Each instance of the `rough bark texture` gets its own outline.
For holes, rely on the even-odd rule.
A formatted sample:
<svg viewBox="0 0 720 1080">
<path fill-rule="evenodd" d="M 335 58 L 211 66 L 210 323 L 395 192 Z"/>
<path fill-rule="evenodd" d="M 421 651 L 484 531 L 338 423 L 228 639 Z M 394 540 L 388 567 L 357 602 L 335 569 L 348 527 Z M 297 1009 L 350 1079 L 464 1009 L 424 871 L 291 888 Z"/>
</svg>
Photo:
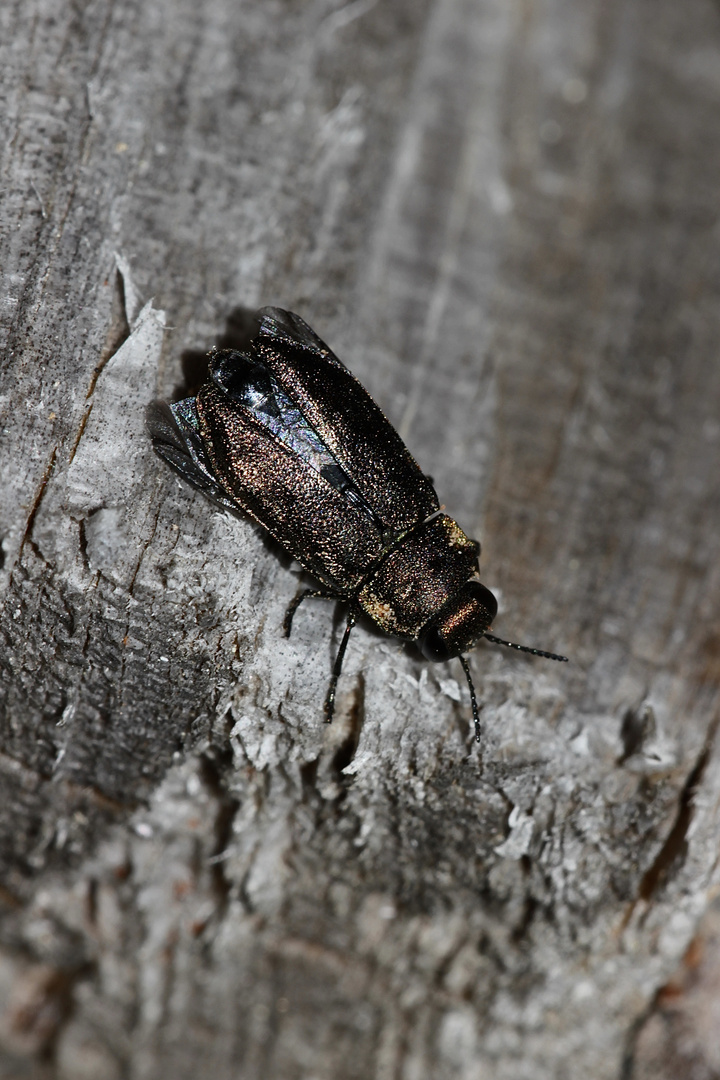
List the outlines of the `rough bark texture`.
<svg viewBox="0 0 720 1080">
<path fill-rule="evenodd" d="M 660 1030 L 692 979 L 677 974 L 718 882 L 720 775 L 716 737 L 720 674 L 719 334 L 720 12 L 712 0 L 305 0 L 8 1 L 1 9 L 3 234 L 1 749 L 1 1075 L 103 1080 L 199 1077 L 288 1080 L 540 1080 L 582 1076 L 602 1080 L 661 1075 Z M 471 662 L 483 708 L 484 746 L 473 744 L 467 692 L 457 663 L 433 666 L 362 627 L 351 641 L 334 725 L 322 725 L 322 702 L 340 626 L 325 603 L 301 609 L 290 642 L 279 631 L 299 577 L 252 525 L 228 519 L 173 478 L 151 454 L 143 428 L 144 405 L 193 383 L 201 353 L 236 326 L 235 310 L 268 302 L 297 310 L 358 374 L 398 427 L 456 519 L 484 542 L 483 579 L 503 597 L 495 632 L 571 655 L 564 667 L 479 645 Z M 718 1063 L 699 1035 L 696 1058 L 717 1076 Z M 713 974 L 692 986 L 708 1002 Z"/>
</svg>

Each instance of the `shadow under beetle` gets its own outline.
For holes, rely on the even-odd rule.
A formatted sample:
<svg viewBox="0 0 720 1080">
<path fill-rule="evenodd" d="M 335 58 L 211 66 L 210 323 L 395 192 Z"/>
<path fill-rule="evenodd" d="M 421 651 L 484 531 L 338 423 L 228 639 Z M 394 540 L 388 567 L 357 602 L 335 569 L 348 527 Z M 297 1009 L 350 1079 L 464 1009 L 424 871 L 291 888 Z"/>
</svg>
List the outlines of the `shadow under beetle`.
<svg viewBox="0 0 720 1080">
<path fill-rule="evenodd" d="M 488 633 L 498 608 L 494 595 L 478 580 L 480 547 L 441 508 L 432 483 L 421 471 L 394 428 L 355 377 L 296 314 L 268 306 L 258 312 L 259 329 L 246 351 L 212 350 L 209 357 L 209 378 L 196 396 L 173 404 L 155 403 L 148 409 L 148 427 L 155 451 L 186 480 L 223 508 L 255 518 L 323 587 L 301 591 L 287 610 L 283 627 L 287 636 L 299 603 L 311 596 L 345 601 L 349 606 L 345 631 L 335 660 L 325 703 L 326 721 L 333 716 L 336 688 L 351 630 L 360 614 L 365 614 L 387 634 L 417 643 L 426 659 L 439 662 L 458 656 L 470 690 L 476 739 L 480 741 L 479 709 L 465 653 L 483 635 L 490 641 L 554 660 L 568 658 L 502 640 Z"/>
</svg>

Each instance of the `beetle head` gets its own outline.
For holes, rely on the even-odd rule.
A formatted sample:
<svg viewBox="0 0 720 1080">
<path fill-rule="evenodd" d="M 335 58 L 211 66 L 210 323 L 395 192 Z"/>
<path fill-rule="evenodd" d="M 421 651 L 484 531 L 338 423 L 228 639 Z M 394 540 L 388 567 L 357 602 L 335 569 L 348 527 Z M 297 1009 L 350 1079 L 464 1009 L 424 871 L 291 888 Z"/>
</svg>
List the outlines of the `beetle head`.
<svg viewBox="0 0 720 1080">
<path fill-rule="evenodd" d="M 418 638 L 418 644 L 425 658 L 432 661 L 443 661 L 467 651 L 490 627 L 497 612 L 498 605 L 495 596 L 481 583 L 473 580 L 466 583 L 461 590 L 446 603 L 432 620 L 423 627 Z"/>
</svg>

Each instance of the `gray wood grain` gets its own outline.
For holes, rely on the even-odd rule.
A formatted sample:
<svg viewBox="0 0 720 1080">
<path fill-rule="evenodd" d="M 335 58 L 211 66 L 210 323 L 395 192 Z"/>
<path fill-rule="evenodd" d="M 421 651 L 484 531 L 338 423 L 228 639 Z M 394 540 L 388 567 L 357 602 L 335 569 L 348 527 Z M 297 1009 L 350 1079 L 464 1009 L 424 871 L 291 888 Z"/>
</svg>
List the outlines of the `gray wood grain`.
<svg viewBox="0 0 720 1080">
<path fill-rule="evenodd" d="M 2 230 L 0 745 L 0 1062 L 2 1075 L 103 1080 L 159 1077 L 507 1080 L 646 1076 L 656 997 L 681 962 L 718 885 L 719 482 L 720 402 L 717 178 L 720 173 L 720 11 L 710 0 L 549 0 L 542 4 L 493 0 L 383 0 L 113 4 L 9 3 L 0 12 Z M 433 479 L 449 512 L 483 542 L 483 580 L 502 596 L 496 633 L 571 655 L 571 665 L 552 665 L 480 644 L 470 659 L 483 709 L 484 745 L 475 747 L 460 665 L 424 665 L 415 653 L 360 626 L 352 638 L 332 727 L 322 725 L 322 700 L 342 623 L 323 602 L 300 609 L 290 641 L 281 638 L 282 612 L 301 584 L 297 570 L 251 524 L 224 517 L 168 473 L 151 453 L 142 423 L 147 402 L 177 394 L 197 376 L 200 355 L 265 302 L 296 309 L 367 384 Z"/>
</svg>

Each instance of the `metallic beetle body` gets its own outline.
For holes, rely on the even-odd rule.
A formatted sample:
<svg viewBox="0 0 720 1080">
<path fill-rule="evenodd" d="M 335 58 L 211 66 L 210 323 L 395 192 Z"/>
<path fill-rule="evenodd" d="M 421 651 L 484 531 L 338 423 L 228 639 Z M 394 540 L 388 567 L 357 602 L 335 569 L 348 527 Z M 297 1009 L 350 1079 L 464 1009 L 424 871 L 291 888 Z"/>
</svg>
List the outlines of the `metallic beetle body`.
<svg viewBox="0 0 720 1080">
<path fill-rule="evenodd" d="M 417 643 L 429 659 L 442 660 L 459 655 L 470 685 L 477 738 L 480 718 L 463 653 L 488 630 L 498 607 L 492 594 L 476 580 L 480 547 L 440 510 L 438 496 L 390 423 L 360 383 L 298 316 L 275 307 L 258 311 L 259 328 L 246 353 L 230 350 L 210 353 L 210 377 L 194 399 L 151 407 L 147 421 L 156 452 L 187 480 L 223 507 L 247 514 L 266 528 L 324 587 L 308 594 L 347 600 L 351 609 L 326 702 L 327 719 L 332 716 L 336 683 L 350 630 L 358 614 L 364 613 L 388 634 Z M 290 607 L 286 621 L 286 632 L 301 597 Z"/>
</svg>

